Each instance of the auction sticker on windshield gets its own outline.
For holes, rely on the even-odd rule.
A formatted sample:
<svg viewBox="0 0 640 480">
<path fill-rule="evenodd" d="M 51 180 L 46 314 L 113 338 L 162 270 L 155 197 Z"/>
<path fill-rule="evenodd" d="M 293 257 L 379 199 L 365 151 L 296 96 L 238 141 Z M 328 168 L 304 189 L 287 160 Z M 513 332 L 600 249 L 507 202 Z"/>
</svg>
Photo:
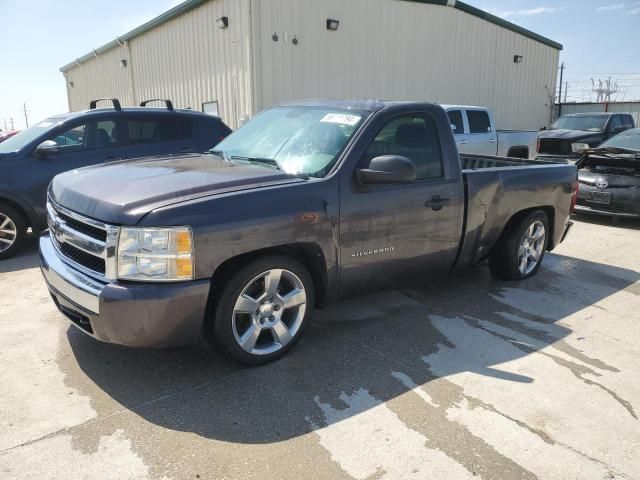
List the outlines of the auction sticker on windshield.
<svg viewBox="0 0 640 480">
<path fill-rule="evenodd" d="M 331 113 L 327 113 L 321 120 L 321 122 L 329 123 L 333 123 L 351 126 L 355 126 L 362 117 L 358 115 L 349 114 Z"/>
</svg>

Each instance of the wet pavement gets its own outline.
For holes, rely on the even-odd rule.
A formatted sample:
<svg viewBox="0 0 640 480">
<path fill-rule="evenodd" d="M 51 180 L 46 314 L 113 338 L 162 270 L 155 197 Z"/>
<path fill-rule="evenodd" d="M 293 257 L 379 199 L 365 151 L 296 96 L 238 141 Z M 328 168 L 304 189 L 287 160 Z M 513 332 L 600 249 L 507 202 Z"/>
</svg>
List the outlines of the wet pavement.
<svg viewBox="0 0 640 480">
<path fill-rule="evenodd" d="M 207 349 L 135 350 L 96 342 L 72 327 L 54 307 L 39 273 L 34 244 L 19 257 L 0 263 L 0 478 L 200 479 L 327 479 L 526 478 L 569 479 L 640 478 L 640 253 L 640 224 L 578 219 L 569 239 L 547 257 L 538 276 L 525 282 L 508 283 L 492 280 L 485 265 L 443 281 L 426 278 L 424 287 L 381 292 L 318 311 L 304 338 L 290 354 L 276 363 L 253 369 L 237 367 Z"/>
</svg>

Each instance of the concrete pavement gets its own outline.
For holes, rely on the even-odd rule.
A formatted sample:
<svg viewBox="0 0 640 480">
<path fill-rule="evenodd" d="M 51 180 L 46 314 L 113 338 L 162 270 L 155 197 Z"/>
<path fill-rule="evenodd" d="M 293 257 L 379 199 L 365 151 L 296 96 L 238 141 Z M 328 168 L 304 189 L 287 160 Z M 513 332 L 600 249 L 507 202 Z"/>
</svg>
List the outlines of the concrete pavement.
<svg viewBox="0 0 640 480">
<path fill-rule="evenodd" d="M 0 263 L 0 478 L 200 479 L 403 479 L 526 478 L 567 479 L 640 478 L 640 253 L 640 224 L 578 220 L 570 237 L 552 254 L 548 255 L 538 276 L 526 282 L 509 283 L 492 280 L 484 264 L 465 274 L 417 288 L 383 292 L 318 311 L 305 336 L 291 354 L 274 364 L 252 369 L 236 367 L 204 349 L 159 351 L 130 349 L 98 343 L 77 331 L 55 308 L 41 279 L 33 246 L 18 258 Z"/>
</svg>

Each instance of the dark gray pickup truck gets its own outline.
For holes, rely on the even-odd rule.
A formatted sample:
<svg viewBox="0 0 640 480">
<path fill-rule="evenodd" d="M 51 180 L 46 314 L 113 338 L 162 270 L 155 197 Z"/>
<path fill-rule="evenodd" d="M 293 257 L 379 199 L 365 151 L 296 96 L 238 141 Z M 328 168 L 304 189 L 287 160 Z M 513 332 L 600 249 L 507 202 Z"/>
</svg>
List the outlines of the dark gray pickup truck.
<svg viewBox="0 0 640 480">
<path fill-rule="evenodd" d="M 40 239 L 40 266 L 57 307 L 81 330 L 99 340 L 132 346 L 162 347 L 195 344 L 204 338 L 241 363 L 258 364 L 273 360 L 288 351 L 300 337 L 314 308 L 343 298 L 409 283 L 431 281 L 452 270 L 467 268 L 488 258 L 491 272 L 500 279 L 520 280 L 536 274 L 545 253 L 563 240 L 571 224 L 569 216 L 576 197 L 577 173 L 573 165 L 473 155 L 458 155 L 447 114 L 441 107 L 426 103 L 359 101 L 318 101 L 287 104 L 266 110 L 226 139 L 208 154 L 136 161 L 79 169 L 56 176 L 49 187 L 48 220 L 50 229 Z"/>
</svg>

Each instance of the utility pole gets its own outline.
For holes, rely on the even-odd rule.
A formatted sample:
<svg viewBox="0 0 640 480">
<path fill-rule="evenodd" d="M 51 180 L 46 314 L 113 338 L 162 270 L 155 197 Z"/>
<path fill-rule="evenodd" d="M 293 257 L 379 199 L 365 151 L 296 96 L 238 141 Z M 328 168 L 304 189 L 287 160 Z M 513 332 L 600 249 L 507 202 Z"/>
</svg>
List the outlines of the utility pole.
<svg viewBox="0 0 640 480">
<path fill-rule="evenodd" d="M 561 116 L 562 108 L 562 90 L 563 74 L 565 66 L 564 62 L 563 61 L 560 67 L 560 78 L 559 85 L 558 106 L 558 116 Z"/>
<path fill-rule="evenodd" d="M 567 80 L 567 82 L 565 82 L 564 99 L 564 103 L 567 103 L 567 94 L 569 85 Z"/>
<path fill-rule="evenodd" d="M 14 130 L 14 120 L 11 116 L 9 120 L 11 126 L 11 130 Z"/>
<path fill-rule="evenodd" d="M 25 120 L 26 128 L 29 128 L 28 117 L 28 111 L 26 106 L 26 102 L 23 102 L 23 106 L 22 110 L 24 114 Z"/>
</svg>

